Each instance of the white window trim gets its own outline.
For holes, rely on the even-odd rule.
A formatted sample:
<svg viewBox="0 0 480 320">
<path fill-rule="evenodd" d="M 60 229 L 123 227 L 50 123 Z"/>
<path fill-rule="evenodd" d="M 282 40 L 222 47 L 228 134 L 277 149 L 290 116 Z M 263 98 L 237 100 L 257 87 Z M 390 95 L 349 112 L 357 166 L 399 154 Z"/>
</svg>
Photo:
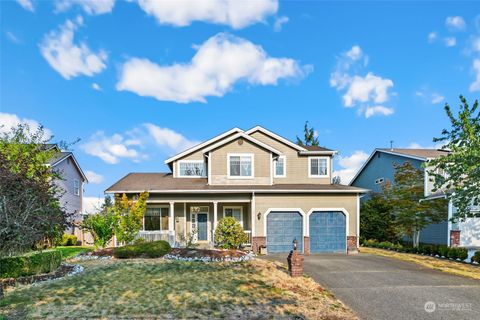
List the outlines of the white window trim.
<svg viewBox="0 0 480 320">
<path fill-rule="evenodd" d="M 318 156 L 314 157 L 308 157 L 308 177 L 311 178 L 326 178 L 330 177 L 330 157 L 321 156 Z M 325 175 L 312 175 L 311 172 L 311 163 L 312 159 L 325 159 L 326 161 L 326 170 L 327 174 Z"/>
<path fill-rule="evenodd" d="M 283 159 L 283 174 L 281 175 L 277 175 L 276 167 L 277 163 L 277 160 L 274 160 L 274 177 L 277 178 L 285 178 L 286 176 L 286 156 L 282 155 L 282 156 L 277 157 Z"/>
<path fill-rule="evenodd" d="M 77 196 L 80 196 L 80 189 L 81 187 L 80 180 L 76 179 L 73 179 L 73 194 Z M 78 192 L 77 194 L 77 190 L 78 188 Z"/>
<path fill-rule="evenodd" d="M 190 163 L 202 163 L 204 168 L 204 174 L 207 169 L 205 165 L 205 161 L 203 160 L 179 160 L 177 166 L 177 177 L 180 178 L 204 178 L 208 176 L 206 174 L 202 175 L 192 175 L 188 176 L 184 175 L 181 175 L 180 164 L 189 162 Z"/>
<path fill-rule="evenodd" d="M 228 179 L 254 179 L 254 167 L 255 169 L 254 162 L 254 154 L 252 153 L 228 153 L 227 156 L 227 175 Z M 233 156 L 245 157 L 247 156 L 251 158 L 251 175 L 249 176 L 231 176 L 230 173 L 230 158 Z"/>
<path fill-rule="evenodd" d="M 145 216 L 146 210 L 142 218 L 142 228 L 140 231 L 144 233 L 168 233 L 168 229 L 166 230 L 145 230 Z M 149 205 L 147 209 L 150 208 L 158 208 L 160 209 L 165 208 L 169 209 L 169 205 L 161 205 L 156 204 L 152 205 Z M 162 220 L 161 222 L 162 218 L 160 213 L 160 226 L 161 228 Z M 169 217 L 170 219 L 170 216 Z"/>
<path fill-rule="evenodd" d="M 244 224 L 243 221 L 243 207 L 241 206 L 224 206 L 223 209 L 223 216 L 225 219 L 226 215 L 226 210 L 229 209 L 240 209 L 240 221 L 238 221 L 243 229 Z"/>
</svg>

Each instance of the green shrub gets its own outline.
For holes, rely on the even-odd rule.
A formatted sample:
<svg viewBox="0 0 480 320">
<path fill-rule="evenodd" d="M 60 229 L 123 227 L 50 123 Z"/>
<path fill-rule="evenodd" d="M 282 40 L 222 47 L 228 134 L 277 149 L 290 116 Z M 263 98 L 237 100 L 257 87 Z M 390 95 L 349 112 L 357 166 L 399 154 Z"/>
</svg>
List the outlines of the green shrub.
<svg viewBox="0 0 480 320">
<path fill-rule="evenodd" d="M 62 259 L 62 255 L 60 251 L 54 250 L 48 250 L 50 251 L 35 252 L 20 256 L 16 256 L 0 258 L 0 278 L 14 278 L 51 272 L 55 270 L 60 266 Z"/>
<path fill-rule="evenodd" d="M 449 248 L 445 245 L 440 245 L 439 248 L 439 255 L 442 257 L 448 257 Z"/>
<path fill-rule="evenodd" d="M 376 247 L 377 243 L 377 240 L 373 239 L 367 239 L 369 240 L 365 240 L 363 245 L 367 247 Z"/>
<path fill-rule="evenodd" d="M 215 246 L 220 248 L 227 249 L 235 249 L 239 248 L 242 244 L 247 242 L 248 238 L 238 221 L 232 217 L 226 217 L 219 220 L 217 227 L 215 231 Z"/>
<path fill-rule="evenodd" d="M 475 262 L 480 263 L 480 251 L 476 251 L 472 257 L 471 260 L 471 262 Z"/>
<path fill-rule="evenodd" d="M 120 247 L 114 248 L 113 253 L 114 257 L 121 259 L 137 258 L 138 257 L 156 258 L 161 257 L 170 252 L 171 248 L 170 244 L 166 241 L 160 240 L 161 241 L 147 242 L 143 242 L 138 244 L 128 245 Z"/>
<path fill-rule="evenodd" d="M 64 246 L 76 246 L 77 244 L 77 237 L 74 235 L 64 233 L 61 238 L 59 245 Z"/>
<path fill-rule="evenodd" d="M 449 248 L 447 256 L 449 258 L 455 260 L 458 258 L 458 248 L 454 247 L 450 247 L 452 248 Z"/>
<path fill-rule="evenodd" d="M 466 260 L 468 257 L 468 250 L 465 248 L 457 248 L 458 252 L 458 259 L 460 259 L 462 261 Z"/>
</svg>

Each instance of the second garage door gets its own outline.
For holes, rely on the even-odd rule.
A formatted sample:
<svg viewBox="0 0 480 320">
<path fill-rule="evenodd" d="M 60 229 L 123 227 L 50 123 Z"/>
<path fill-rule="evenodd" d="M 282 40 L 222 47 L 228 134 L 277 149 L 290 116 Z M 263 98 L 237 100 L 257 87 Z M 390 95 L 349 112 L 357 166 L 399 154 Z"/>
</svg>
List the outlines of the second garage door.
<svg viewBox="0 0 480 320">
<path fill-rule="evenodd" d="M 268 253 L 274 253 L 289 252 L 292 248 L 293 239 L 297 239 L 299 252 L 303 252 L 303 217 L 299 212 L 283 211 L 275 211 L 269 213 L 267 216 L 267 249 Z"/>
<path fill-rule="evenodd" d="M 346 218 L 344 212 L 331 211 L 333 212 L 315 212 L 311 213 L 309 219 L 310 253 L 346 253 Z"/>
</svg>

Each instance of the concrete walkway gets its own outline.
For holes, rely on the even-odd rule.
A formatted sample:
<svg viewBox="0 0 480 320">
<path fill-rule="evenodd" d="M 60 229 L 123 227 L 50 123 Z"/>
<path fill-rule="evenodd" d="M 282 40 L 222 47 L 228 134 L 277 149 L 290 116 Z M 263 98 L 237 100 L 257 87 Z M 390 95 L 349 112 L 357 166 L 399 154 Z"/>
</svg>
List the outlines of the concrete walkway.
<svg viewBox="0 0 480 320">
<path fill-rule="evenodd" d="M 367 254 L 349 255 L 326 254 L 305 256 L 304 272 L 325 288 L 329 289 L 338 298 L 353 309 L 361 319 L 404 319 L 408 320 L 423 319 L 480 319 L 480 281 L 452 275 L 395 259 Z M 264 259 L 280 261 L 286 263 L 286 254 L 267 255 Z M 425 311 L 426 305 L 435 309 L 430 312 Z"/>
</svg>

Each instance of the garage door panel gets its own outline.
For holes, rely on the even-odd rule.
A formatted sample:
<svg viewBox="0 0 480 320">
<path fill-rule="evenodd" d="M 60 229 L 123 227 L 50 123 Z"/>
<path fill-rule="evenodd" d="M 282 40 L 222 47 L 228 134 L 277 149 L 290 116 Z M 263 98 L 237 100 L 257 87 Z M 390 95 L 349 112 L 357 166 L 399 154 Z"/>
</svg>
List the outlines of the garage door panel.
<svg viewBox="0 0 480 320">
<path fill-rule="evenodd" d="M 310 253 L 323 253 L 340 252 L 344 253 L 346 250 L 346 218 L 343 212 L 312 212 L 309 217 Z"/>
<path fill-rule="evenodd" d="M 295 238 L 298 242 L 298 250 L 303 252 L 303 218 L 301 214 L 297 212 L 281 211 L 272 211 L 267 216 L 267 249 L 269 253 L 284 252 L 289 252 L 292 248 L 292 243 Z"/>
</svg>

